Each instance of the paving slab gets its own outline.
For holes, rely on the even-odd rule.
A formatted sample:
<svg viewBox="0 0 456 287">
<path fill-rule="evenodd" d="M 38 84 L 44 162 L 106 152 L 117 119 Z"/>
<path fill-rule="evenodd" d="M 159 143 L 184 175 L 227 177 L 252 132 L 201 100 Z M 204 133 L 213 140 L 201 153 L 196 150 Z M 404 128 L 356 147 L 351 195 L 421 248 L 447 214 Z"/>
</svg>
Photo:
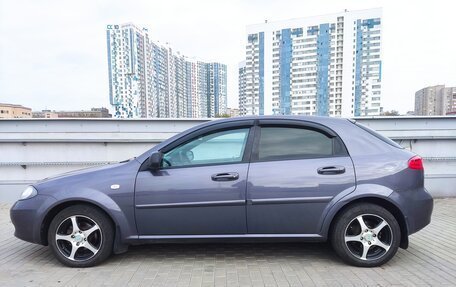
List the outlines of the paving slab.
<svg viewBox="0 0 456 287">
<path fill-rule="evenodd" d="M 89 268 L 69 268 L 62 265 L 54 258 L 48 247 L 33 244 L 21 241 L 13 236 L 14 228 L 10 221 L 8 205 L 0 205 L 0 286 L 419 286 L 456 286 L 456 199 L 436 199 L 431 225 L 410 237 L 410 247 L 406 250 L 401 249 L 391 261 L 381 267 L 373 268 L 359 268 L 346 265 L 336 256 L 329 245 L 324 243 L 289 243 L 173 244 L 157 244 L 131 247 L 127 253 L 113 256 L 100 266 Z"/>
</svg>

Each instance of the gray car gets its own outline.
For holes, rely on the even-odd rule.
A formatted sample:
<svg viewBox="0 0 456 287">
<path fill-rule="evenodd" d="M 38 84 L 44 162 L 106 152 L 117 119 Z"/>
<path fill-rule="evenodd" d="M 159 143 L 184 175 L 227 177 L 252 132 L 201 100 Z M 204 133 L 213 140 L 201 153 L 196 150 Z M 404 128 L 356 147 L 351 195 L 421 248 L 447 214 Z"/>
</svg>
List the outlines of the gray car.
<svg viewBox="0 0 456 287">
<path fill-rule="evenodd" d="M 208 122 L 181 133 L 163 142 L 136 158 L 115 164 L 72 172 L 40 181 L 28 187 L 11 209 L 11 217 L 17 238 L 38 244 L 49 245 L 58 260 L 70 267 L 84 267 L 96 265 L 112 255 L 127 251 L 129 245 L 158 242 L 223 240 L 265 240 L 330 241 L 336 253 L 347 263 L 363 267 L 379 266 L 392 258 L 399 247 L 408 248 L 408 236 L 429 224 L 433 207 L 433 199 L 424 187 L 424 172 L 421 158 L 390 140 L 351 120 L 322 117 L 269 116 L 236 118 Z"/>
</svg>

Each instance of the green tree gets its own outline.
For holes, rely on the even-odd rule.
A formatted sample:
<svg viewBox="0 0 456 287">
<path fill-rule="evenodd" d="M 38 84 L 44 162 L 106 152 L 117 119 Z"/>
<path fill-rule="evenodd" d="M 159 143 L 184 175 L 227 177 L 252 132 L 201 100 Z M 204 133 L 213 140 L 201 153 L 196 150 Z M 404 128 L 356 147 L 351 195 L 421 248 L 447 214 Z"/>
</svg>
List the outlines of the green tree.
<svg viewBox="0 0 456 287">
<path fill-rule="evenodd" d="M 228 118 L 232 117 L 228 114 L 224 113 L 225 114 L 216 114 L 216 116 L 214 117 L 219 118 Z"/>
</svg>

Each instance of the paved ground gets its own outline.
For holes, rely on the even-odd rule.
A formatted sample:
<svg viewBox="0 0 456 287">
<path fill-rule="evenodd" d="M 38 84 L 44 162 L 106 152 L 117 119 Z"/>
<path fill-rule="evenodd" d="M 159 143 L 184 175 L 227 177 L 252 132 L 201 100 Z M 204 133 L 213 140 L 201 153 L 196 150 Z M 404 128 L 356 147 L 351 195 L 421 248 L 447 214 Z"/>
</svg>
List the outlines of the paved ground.
<svg viewBox="0 0 456 287">
<path fill-rule="evenodd" d="M 23 242 L 13 237 L 13 227 L 9 220 L 8 207 L 0 205 L 0 286 L 95 286 L 104 285 L 127 286 L 311 286 L 378 286 L 401 285 L 411 286 L 422 285 L 429 286 L 456 285 L 456 199 L 437 199 L 432 224 L 410 238 L 410 246 L 408 250 L 402 250 L 385 266 L 370 269 L 351 267 L 344 264 L 334 255 L 328 244 L 258 244 L 152 245 L 131 248 L 128 253 L 114 256 L 101 266 L 88 269 L 75 269 L 63 267 L 53 257 L 48 248 Z"/>
</svg>

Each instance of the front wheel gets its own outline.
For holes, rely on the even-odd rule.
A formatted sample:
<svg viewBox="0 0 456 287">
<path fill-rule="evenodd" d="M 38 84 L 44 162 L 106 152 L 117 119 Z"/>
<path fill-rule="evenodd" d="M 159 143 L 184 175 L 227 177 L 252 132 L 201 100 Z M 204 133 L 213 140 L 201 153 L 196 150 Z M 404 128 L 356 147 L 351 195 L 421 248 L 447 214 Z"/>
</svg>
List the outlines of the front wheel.
<svg viewBox="0 0 456 287">
<path fill-rule="evenodd" d="M 331 242 L 334 249 L 339 256 L 346 262 L 352 265 L 363 267 L 373 267 L 382 265 L 391 259 L 396 253 L 400 243 L 401 235 L 400 227 L 395 217 L 389 211 L 382 207 L 374 204 L 364 203 L 360 203 L 352 206 L 345 210 L 336 220 L 331 233 Z"/>
<path fill-rule="evenodd" d="M 48 233 L 48 241 L 52 251 L 57 259 L 64 264 L 71 267 L 88 267 L 96 265 L 108 258 L 112 252 L 114 236 L 114 233 L 111 221 L 106 214 L 97 208 L 86 205 L 75 205 L 64 209 L 57 214 L 51 222 Z"/>
</svg>

